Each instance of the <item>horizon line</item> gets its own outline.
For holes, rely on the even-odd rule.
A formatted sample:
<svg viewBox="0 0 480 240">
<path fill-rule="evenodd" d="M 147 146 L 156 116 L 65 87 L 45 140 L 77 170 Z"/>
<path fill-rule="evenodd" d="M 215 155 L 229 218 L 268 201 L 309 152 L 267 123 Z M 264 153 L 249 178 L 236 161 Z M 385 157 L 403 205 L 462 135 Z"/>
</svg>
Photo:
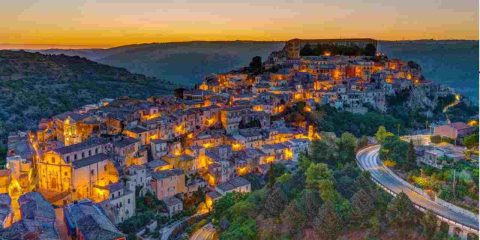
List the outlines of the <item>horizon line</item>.
<svg viewBox="0 0 480 240">
<path fill-rule="evenodd" d="M 118 45 L 97 45 L 69 44 L 42 44 L 28 43 L 24 44 L 10 43 L 0 43 L 0 50 L 72 50 L 93 49 L 97 50 L 106 49 L 110 49 L 120 47 L 139 45 L 156 44 L 186 43 L 201 42 L 256 42 L 260 43 L 265 42 L 285 42 L 289 40 L 259 40 L 239 39 L 236 40 L 200 40 L 178 41 L 152 42 L 144 42 L 130 43 Z M 371 38 L 375 40 L 382 42 L 394 42 L 417 41 L 479 41 L 479 39 L 458 39 L 454 38 L 450 39 L 436 39 L 432 38 L 412 39 L 405 39 L 387 40 L 377 39 Z M 337 38 L 340 39 L 354 39 L 352 38 Z M 314 39 L 312 38 L 298 38 L 301 39 Z M 13 46 L 10 48 L 4 48 L 8 46 Z M 322 38 L 314 38 L 317 39 L 324 39 Z M 323 38 L 326 39 L 331 39 L 329 38 Z"/>
</svg>

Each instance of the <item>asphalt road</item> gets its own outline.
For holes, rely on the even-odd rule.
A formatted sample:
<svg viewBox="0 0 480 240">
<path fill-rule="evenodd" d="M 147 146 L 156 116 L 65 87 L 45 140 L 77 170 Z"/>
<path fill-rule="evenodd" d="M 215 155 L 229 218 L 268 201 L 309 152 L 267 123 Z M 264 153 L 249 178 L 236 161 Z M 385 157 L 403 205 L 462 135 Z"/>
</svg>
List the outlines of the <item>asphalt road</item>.
<svg viewBox="0 0 480 240">
<path fill-rule="evenodd" d="M 474 229 L 478 230 L 478 215 L 474 217 L 468 214 L 461 212 L 455 210 L 439 204 L 429 198 L 426 193 L 417 191 L 413 186 L 402 179 L 384 166 L 379 157 L 379 151 L 380 147 L 379 145 L 375 145 L 362 150 L 357 153 L 357 161 L 360 167 L 365 170 L 370 172 L 372 177 L 390 190 L 397 194 L 403 191 L 415 204 L 432 211 L 437 214 Z"/>
<path fill-rule="evenodd" d="M 195 232 L 190 238 L 190 240 L 214 240 L 216 231 L 212 224 L 210 223 L 204 226 L 196 231 Z"/>
</svg>

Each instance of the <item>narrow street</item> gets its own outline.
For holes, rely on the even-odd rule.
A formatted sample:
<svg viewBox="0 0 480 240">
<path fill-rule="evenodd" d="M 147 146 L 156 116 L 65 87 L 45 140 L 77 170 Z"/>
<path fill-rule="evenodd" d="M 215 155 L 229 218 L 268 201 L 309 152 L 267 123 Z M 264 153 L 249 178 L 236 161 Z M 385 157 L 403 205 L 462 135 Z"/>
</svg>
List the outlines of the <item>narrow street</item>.
<svg viewBox="0 0 480 240">
<path fill-rule="evenodd" d="M 61 208 L 56 208 L 55 211 L 56 218 L 55 221 L 55 226 L 58 232 L 60 239 L 65 240 L 71 240 L 71 237 L 68 235 L 67 228 L 66 224 L 64 222 L 64 218 L 63 209 Z"/>
</svg>

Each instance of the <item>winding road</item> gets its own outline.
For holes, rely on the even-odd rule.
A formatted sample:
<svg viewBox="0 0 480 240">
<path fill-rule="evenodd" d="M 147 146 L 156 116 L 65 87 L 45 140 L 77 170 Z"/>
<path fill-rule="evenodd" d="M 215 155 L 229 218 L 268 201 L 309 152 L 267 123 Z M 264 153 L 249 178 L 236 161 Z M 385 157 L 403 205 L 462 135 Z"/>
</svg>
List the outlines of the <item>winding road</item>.
<svg viewBox="0 0 480 240">
<path fill-rule="evenodd" d="M 448 109 L 455 106 L 459 104 L 461 99 L 461 95 L 457 94 L 455 96 L 454 102 L 451 103 L 445 106 L 442 111 L 445 115 L 447 119 L 448 122 L 450 122 L 450 120 L 447 113 Z"/>
<path fill-rule="evenodd" d="M 209 223 L 204 226 L 196 231 L 190 238 L 190 240 L 212 240 L 216 239 L 215 235 L 216 231 L 214 227 L 211 223 Z"/>
<path fill-rule="evenodd" d="M 433 211 L 437 215 L 464 226 L 475 230 L 478 232 L 479 227 L 478 226 L 479 221 L 478 219 L 478 215 L 469 214 L 463 211 L 461 211 L 440 204 L 431 199 L 426 193 L 408 183 L 395 174 L 382 163 L 379 158 L 379 152 L 380 146 L 376 145 L 374 146 L 368 147 L 362 150 L 357 153 L 357 162 L 361 169 L 370 172 L 373 180 L 381 185 L 388 190 L 396 194 L 403 192 L 419 207 Z"/>
</svg>

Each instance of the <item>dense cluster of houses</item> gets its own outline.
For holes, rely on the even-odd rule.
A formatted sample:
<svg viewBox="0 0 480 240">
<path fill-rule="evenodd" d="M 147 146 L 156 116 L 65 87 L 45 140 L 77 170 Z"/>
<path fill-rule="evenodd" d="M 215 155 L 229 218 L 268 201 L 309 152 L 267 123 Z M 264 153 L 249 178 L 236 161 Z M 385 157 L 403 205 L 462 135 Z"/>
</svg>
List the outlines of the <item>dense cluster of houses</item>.
<svg viewBox="0 0 480 240">
<path fill-rule="evenodd" d="M 183 210 L 183 199 L 199 189 L 209 189 L 205 203 L 210 208 L 214 201 L 231 191 L 246 192 L 251 191 L 251 184 L 244 176 L 250 173 L 265 174 L 271 162 L 295 163 L 301 154 L 308 151 L 311 140 L 318 137 L 315 127 L 308 123 L 288 123 L 275 117 L 284 114 L 287 108 L 298 102 L 306 102 L 304 112 L 312 111 L 320 104 L 327 104 L 342 110 L 363 113 L 369 108 L 386 111 L 386 95 L 414 86 L 427 85 L 418 70 L 398 60 L 375 61 L 367 57 L 323 56 L 290 59 L 284 55 L 274 52 L 265 63 L 265 71 L 255 76 L 239 71 L 208 76 L 197 88 L 181 92 L 175 96 L 159 96 L 142 100 L 125 97 L 117 99 L 103 99 L 98 103 L 88 105 L 70 112 L 66 112 L 41 121 L 36 131 L 12 134 L 8 141 L 7 168 L 0 170 L 0 190 L 6 197 L 0 199 L 0 220 L 5 229 L 0 234 L 17 234 L 18 229 L 41 230 L 29 226 L 29 214 L 23 214 L 25 204 L 14 204 L 31 195 L 37 209 L 42 206 L 46 215 L 37 217 L 47 222 L 55 221 L 55 213 L 48 207 L 50 203 L 63 208 L 63 219 L 70 235 L 83 239 L 94 239 L 98 235 L 106 236 L 110 239 L 121 239 L 126 237 L 114 226 L 135 215 L 135 198 L 150 192 L 165 203 L 167 215 L 171 216 Z M 41 232 L 31 234 L 57 234 L 46 224 L 42 224 Z"/>
</svg>

